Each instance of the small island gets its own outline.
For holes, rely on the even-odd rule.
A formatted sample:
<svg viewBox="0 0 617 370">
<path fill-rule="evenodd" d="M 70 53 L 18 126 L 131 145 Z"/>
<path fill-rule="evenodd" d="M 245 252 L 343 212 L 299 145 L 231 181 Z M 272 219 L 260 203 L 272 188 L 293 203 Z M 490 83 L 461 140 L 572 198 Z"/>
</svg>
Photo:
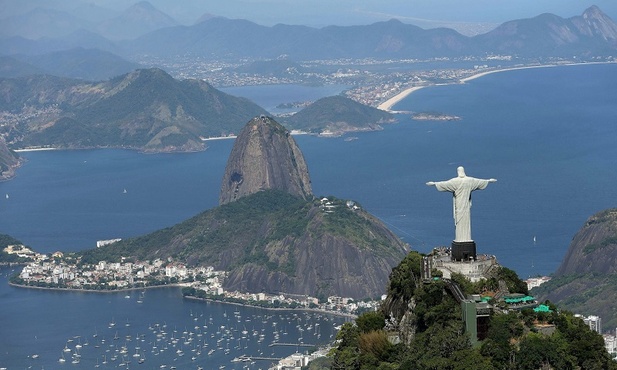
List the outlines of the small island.
<svg viewBox="0 0 617 370">
<path fill-rule="evenodd" d="M 277 105 L 276 108 L 279 109 L 301 109 L 305 108 L 309 106 L 314 102 L 312 101 L 297 101 L 293 102 L 283 103 Z"/>
<path fill-rule="evenodd" d="M 412 114 L 412 119 L 416 120 L 431 121 L 456 121 L 461 120 L 461 117 L 455 115 L 451 115 L 435 112 L 421 112 Z"/>
</svg>

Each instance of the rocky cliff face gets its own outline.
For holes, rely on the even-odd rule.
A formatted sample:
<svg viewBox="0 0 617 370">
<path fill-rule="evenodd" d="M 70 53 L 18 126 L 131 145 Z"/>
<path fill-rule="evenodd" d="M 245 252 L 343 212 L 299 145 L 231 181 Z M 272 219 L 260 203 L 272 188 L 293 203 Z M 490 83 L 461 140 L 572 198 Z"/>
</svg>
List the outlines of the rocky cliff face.
<svg viewBox="0 0 617 370">
<path fill-rule="evenodd" d="M 318 201 L 314 201 L 307 210 L 307 224 L 303 232 L 297 236 L 287 236 L 279 240 L 273 240 L 264 246 L 263 252 L 267 258 L 267 263 L 250 263 L 239 266 L 231 270 L 225 282 L 226 289 L 253 292 L 284 292 L 326 297 L 334 295 L 359 299 L 369 297 L 374 298 L 384 293 L 391 270 L 403 257 L 407 247 L 378 220 L 362 210 L 351 211 L 343 206 L 332 212 L 339 212 L 336 216 L 321 209 Z M 341 214 L 358 232 L 352 236 L 333 225 Z M 272 265 L 285 267 L 279 270 L 272 270 Z"/>
<path fill-rule="evenodd" d="M 582 16 L 574 17 L 570 19 L 577 28 L 581 34 L 590 37 L 597 37 L 603 40 L 605 40 L 614 44 L 617 39 L 617 24 L 614 23 L 612 19 L 602 12 L 598 7 L 594 5 L 587 9 Z"/>
<path fill-rule="evenodd" d="M 21 162 L 19 157 L 13 152 L 8 149 L 4 139 L 0 136 L 0 181 L 9 179 L 14 176 L 14 172 Z"/>
<path fill-rule="evenodd" d="M 590 217 L 574 237 L 563 261 L 552 280 L 532 290 L 532 294 L 542 300 L 548 299 L 563 308 L 576 313 L 600 315 L 605 328 L 617 326 L 617 313 L 614 308 L 614 303 L 617 298 L 617 208 L 602 211 Z"/>
<path fill-rule="evenodd" d="M 568 251 L 562 263 L 556 272 L 556 276 L 576 274 L 595 273 L 610 274 L 617 273 L 617 209 L 608 209 L 594 215 L 587 220 L 585 224 L 574 237 L 571 243 Z"/>
<path fill-rule="evenodd" d="M 307 200 L 312 196 L 311 185 L 307 166 L 300 150 L 288 131 L 282 126 L 270 118 L 262 115 L 251 120 L 243 129 L 238 136 L 228 160 L 222 183 L 219 201 L 221 205 L 234 201 L 244 196 L 268 189 L 278 189 Z"/>
</svg>

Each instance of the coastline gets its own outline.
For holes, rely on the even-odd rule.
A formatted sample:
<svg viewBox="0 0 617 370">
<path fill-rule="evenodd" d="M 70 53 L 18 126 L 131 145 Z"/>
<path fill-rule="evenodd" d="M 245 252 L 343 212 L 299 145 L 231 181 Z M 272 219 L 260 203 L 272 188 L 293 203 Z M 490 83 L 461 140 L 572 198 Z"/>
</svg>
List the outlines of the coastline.
<svg viewBox="0 0 617 370">
<path fill-rule="evenodd" d="M 105 290 L 83 289 L 65 288 L 43 287 L 25 285 L 8 282 L 8 285 L 19 288 L 67 292 L 88 293 L 102 293 L 106 294 L 115 293 L 124 293 L 134 291 L 140 291 L 148 289 L 167 288 L 181 288 L 188 285 L 180 283 L 142 287 L 126 288 L 114 290 Z M 355 319 L 358 315 L 334 311 L 330 311 L 304 307 L 292 308 L 283 308 L 265 307 L 243 303 L 222 301 L 206 298 L 200 298 L 192 296 L 181 296 L 184 298 L 193 300 L 232 305 L 257 308 L 266 310 L 279 311 L 303 311 L 320 313 Z"/>
<path fill-rule="evenodd" d="M 278 311 L 302 311 L 313 312 L 332 315 L 343 317 L 353 318 L 353 319 L 357 318 L 357 315 L 346 313 L 334 311 L 330 311 L 311 308 L 302 307 L 294 308 L 285 308 L 265 307 L 243 303 L 232 302 L 222 301 L 206 298 L 200 298 L 192 296 L 183 296 L 183 298 L 188 299 L 199 301 L 203 301 L 224 304 L 255 308 L 267 310 Z"/>
<path fill-rule="evenodd" d="M 205 138 L 201 138 L 201 141 L 212 141 L 217 140 L 234 139 L 238 137 L 235 135 L 230 135 L 228 136 L 211 137 Z"/>
<path fill-rule="evenodd" d="M 467 82 L 491 74 L 519 70 L 541 68 L 547 68 L 569 66 L 591 65 L 600 64 L 614 64 L 617 62 L 585 62 L 583 63 L 574 63 L 554 64 L 518 66 L 503 68 L 498 68 L 479 72 L 463 78 L 456 82 L 440 84 L 416 86 L 406 89 L 380 104 L 377 108 L 386 111 L 393 113 L 398 113 L 398 111 L 391 110 L 394 106 L 414 92 L 426 87 L 439 86 L 458 84 L 463 84 Z"/>
<path fill-rule="evenodd" d="M 392 107 L 408 96 L 412 93 L 426 87 L 435 85 L 424 85 L 422 86 L 415 86 L 404 90 L 393 97 L 378 105 L 377 109 L 378 109 L 394 113 L 396 111 L 391 111 Z"/>
<path fill-rule="evenodd" d="M 61 288 L 55 287 L 44 287 L 34 286 L 19 284 L 8 282 L 8 285 L 19 288 L 34 289 L 42 290 L 61 291 L 69 292 L 90 293 L 119 293 L 142 290 L 151 289 L 172 287 L 176 287 L 180 288 L 186 286 L 182 284 L 171 284 L 159 285 L 140 287 L 126 288 L 113 290 L 109 290 L 101 289 L 103 290 L 89 289 Z"/>
<path fill-rule="evenodd" d="M 53 148 L 49 147 L 51 148 L 31 148 L 15 149 L 14 152 L 31 152 L 40 151 L 44 151 L 61 150 L 58 148 Z"/>
</svg>

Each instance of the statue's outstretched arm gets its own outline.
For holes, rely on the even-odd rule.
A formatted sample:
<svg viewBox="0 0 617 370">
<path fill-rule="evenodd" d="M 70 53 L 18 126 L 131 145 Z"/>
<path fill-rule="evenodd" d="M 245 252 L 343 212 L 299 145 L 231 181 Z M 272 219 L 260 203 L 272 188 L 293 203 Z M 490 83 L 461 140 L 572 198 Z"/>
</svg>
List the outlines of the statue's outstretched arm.
<svg viewBox="0 0 617 370">
<path fill-rule="evenodd" d="M 430 181 L 425 184 L 429 186 L 434 186 L 435 184 L 435 182 Z"/>
</svg>

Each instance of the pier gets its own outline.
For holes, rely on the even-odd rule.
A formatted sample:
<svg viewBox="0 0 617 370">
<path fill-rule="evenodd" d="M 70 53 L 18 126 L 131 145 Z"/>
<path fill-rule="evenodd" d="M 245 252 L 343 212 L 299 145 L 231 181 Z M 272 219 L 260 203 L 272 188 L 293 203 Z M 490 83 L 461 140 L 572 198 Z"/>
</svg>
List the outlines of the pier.
<svg viewBox="0 0 617 370">
<path fill-rule="evenodd" d="M 260 357 L 256 356 L 258 357 L 250 357 L 250 360 L 254 360 L 271 361 L 279 361 L 283 358 L 267 357 Z"/>
</svg>

